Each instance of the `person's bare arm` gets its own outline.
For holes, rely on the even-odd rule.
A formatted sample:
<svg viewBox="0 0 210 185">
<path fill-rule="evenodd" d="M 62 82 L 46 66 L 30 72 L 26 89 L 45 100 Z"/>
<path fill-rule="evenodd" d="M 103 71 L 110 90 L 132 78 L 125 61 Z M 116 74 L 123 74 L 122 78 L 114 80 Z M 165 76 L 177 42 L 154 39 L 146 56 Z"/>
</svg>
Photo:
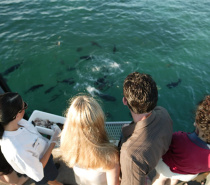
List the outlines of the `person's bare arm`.
<svg viewBox="0 0 210 185">
<path fill-rule="evenodd" d="M 116 164 L 114 168 L 110 170 L 107 170 L 106 172 L 107 184 L 110 185 L 118 185 L 120 184 L 119 180 L 120 168 L 119 164 Z"/>
<path fill-rule="evenodd" d="M 60 128 L 56 125 L 53 125 L 52 128 L 54 131 L 54 133 L 51 138 L 50 142 L 51 142 L 49 147 L 40 161 L 42 163 L 43 167 L 43 169 L 46 165 L 51 155 L 52 151 L 55 146 L 55 145 L 58 141 L 59 140 L 59 136 L 61 132 Z"/>
<path fill-rule="evenodd" d="M 43 169 L 46 165 L 51 155 L 52 151 L 55 146 L 55 143 L 51 143 L 48 149 L 44 155 L 41 159 L 40 162 L 42 163 L 43 167 Z"/>
</svg>

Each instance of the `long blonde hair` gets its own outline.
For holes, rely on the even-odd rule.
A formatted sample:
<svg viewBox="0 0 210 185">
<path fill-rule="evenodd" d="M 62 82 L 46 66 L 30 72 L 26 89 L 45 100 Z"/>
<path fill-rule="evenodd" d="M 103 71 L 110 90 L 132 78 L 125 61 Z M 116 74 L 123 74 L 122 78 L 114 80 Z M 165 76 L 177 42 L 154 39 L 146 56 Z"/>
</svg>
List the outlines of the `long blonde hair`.
<svg viewBox="0 0 210 185">
<path fill-rule="evenodd" d="M 81 95 L 74 98 L 70 101 L 70 106 L 66 112 L 66 119 L 63 130 L 61 134 L 61 145 L 60 147 L 62 155 L 63 160 L 71 167 L 77 164 L 81 167 L 94 169 L 98 168 L 109 169 L 113 168 L 119 161 L 119 153 L 116 147 L 109 142 L 105 128 L 104 122 L 105 118 L 104 114 L 100 106 L 97 101 L 93 98 L 85 95 Z"/>
</svg>

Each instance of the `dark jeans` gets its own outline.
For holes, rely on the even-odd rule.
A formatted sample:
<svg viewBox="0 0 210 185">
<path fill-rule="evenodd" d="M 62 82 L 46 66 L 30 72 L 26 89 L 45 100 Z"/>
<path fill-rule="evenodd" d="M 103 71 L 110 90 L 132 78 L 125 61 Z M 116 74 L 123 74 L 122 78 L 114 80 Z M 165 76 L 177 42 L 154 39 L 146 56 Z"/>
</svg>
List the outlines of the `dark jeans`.
<svg viewBox="0 0 210 185">
<path fill-rule="evenodd" d="M 58 171 L 53 161 L 53 156 L 51 155 L 44 169 L 44 176 L 42 180 L 38 182 L 35 182 L 36 185 L 46 184 L 49 181 L 54 181 L 58 175 Z"/>
</svg>

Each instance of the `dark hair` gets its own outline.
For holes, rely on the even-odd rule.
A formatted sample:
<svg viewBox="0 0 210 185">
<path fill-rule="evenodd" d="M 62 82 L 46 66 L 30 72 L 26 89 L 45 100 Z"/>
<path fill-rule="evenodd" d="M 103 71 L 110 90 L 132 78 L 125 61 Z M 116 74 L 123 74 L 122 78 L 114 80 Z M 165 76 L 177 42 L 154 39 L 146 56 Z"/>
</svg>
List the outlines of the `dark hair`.
<svg viewBox="0 0 210 185">
<path fill-rule="evenodd" d="M 139 114 L 145 113 L 149 112 L 154 109 L 157 104 L 158 98 L 158 92 L 157 87 L 155 82 L 150 75 L 146 74 L 142 74 L 138 72 L 134 72 L 130 74 L 129 74 L 124 81 L 123 90 L 124 97 L 126 98 L 129 109 L 133 111 L 134 113 Z"/>
<path fill-rule="evenodd" d="M 4 130 L 4 126 L 5 126 L 10 122 L 15 119 L 15 117 L 20 110 L 21 110 L 23 105 L 22 104 L 23 101 L 21 97 L 18 93 L 8 92 L 9 93 L 0 94 L 0 138 L 1 140 Z"/>
<path fill-rule="evenodd" d="M 195 119 L 196 123 L 198 126 L 199 130 L 201 130 L 203 134 L 202 137 L 203 138 L 205 139 L 207 143 L 210 143 L 210 95 L 207 95 L 198 105 L 196 112 L 196 116 Z"/>
<path fill-rule="evenodd" d="M 0 148 L 0 177 L 2 175 L 6 175 L 12 173 L 13 172 L 13 168 L 11 166 L 6 160 L 1 150 L 1 145 Z"/>
</svg>

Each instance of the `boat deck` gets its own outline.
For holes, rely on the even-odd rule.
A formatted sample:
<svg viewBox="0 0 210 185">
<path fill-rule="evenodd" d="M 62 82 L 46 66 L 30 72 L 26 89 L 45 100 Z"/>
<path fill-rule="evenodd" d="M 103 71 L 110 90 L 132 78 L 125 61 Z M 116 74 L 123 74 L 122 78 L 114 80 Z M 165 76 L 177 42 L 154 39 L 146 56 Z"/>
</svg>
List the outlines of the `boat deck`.
<svg viewBox="0 0 210 185">
<path fill-rule="evenodd" d="M 59 163 L 60 165 L 59 172 L 59 176 L 58 174 L 57 180 L 63 183 L 71 185 L 77 185 L 77 183 L 75 181 L 73 170 L 74 169 L 70 168 L 67 166 L 65 164 L 61 159 L 60 153 L 58 148 L 53 150 L 53 154 L 55 163 Z M 206 178 L 206 173 L 203 173 L 198 176 L 192 181 L 188 182 L 188 185 L 201 185 L 201 181 L 202 181 L 207 178 L 207 179 L 206 185 L 210 185 L 210 173 Z M 27 185 L 35 185 L 35 183 L 30 179 L 24 184 Z M 149 179 L 152 180 L 152 179 L 155 175 L 155 170 L 149 174 Z M 183 185 L 184 183 L 185 182 L 180 182 L 176 185 Z M 6 185 L 5 183 L 1 183 L 0 181 L 0 185 Z M 151 183 L 147 183 L 147 185 L 151 185 Z"/>
</svg>

